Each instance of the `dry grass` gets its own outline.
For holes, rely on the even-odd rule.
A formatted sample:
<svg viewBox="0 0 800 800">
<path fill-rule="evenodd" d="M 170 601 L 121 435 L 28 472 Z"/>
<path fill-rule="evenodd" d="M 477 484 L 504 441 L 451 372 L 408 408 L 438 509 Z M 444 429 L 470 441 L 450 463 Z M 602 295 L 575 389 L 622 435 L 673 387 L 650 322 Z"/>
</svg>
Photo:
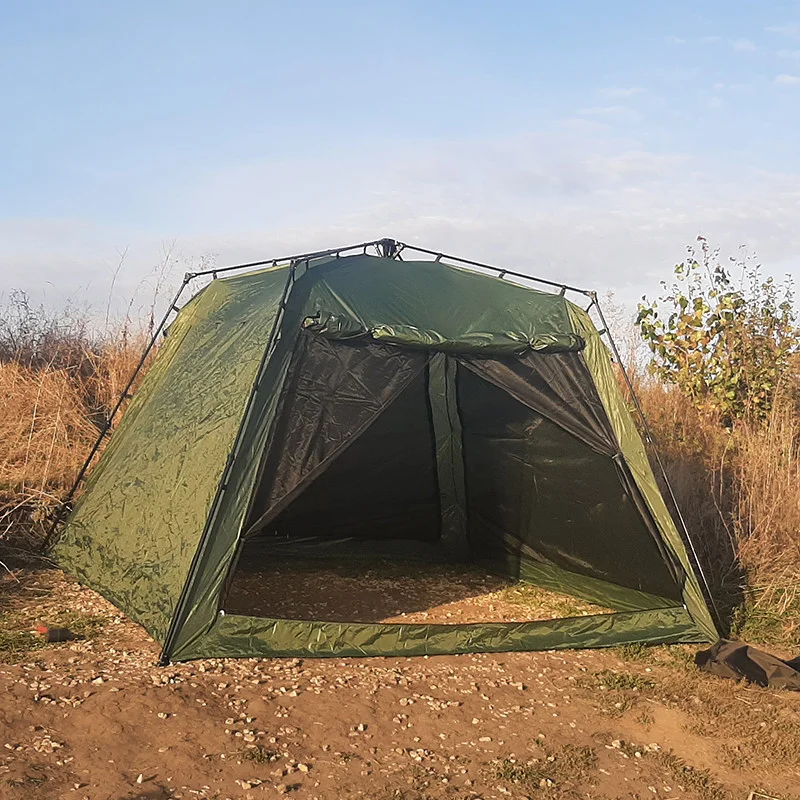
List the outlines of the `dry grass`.
<svg viewBox="0 0 800 800">
<path fill-rule="evenodd" d="M 714 676 L 698 671 L 694 666 L 690 648 L 650 647 L 631 654 L 618 647 L 617 653 L 626 664 L 624 669 L 605 669 L 586 676 L 580 685 L 596 692 L 604 712 L 613 718 L 635 707 L 645 713 L 658 706 L 677 709 L 685 715 L 685 727 L 692 734 L 720 742 L 719 760 L 735 770 L 764 767 L 800 769 L 800 723 L 796 698 L 792 694 L 731 681 L 721 682 Z"/>
<path fill-rule="evenodd" d="M 512 757 L 506 758 L 495 764 L 492 772 L 494 777 L 521 788 L 527 792 L 536 792 L 543 789 L 545 794 L 562 796 L 562 790 L 568 790 L 585 778 L 588 771 L 595 767 L 598 758 L 593 747 L 585 746 L 576 746 L 572 744 L 566 744 L 557 750 L 543 752 L 542 756 L 523 763 Z"/>
<path fill-rule="evenodd" d="M 20 546 L 34 546 L 41 538 L 49 511 L 66 495 L 91 447 L 131 375 L 144 347 L 145 332 L 134 332 L 130 323 L 104 334 L 92 333 L 85 318 L 68 309 L 58 315 L 48 315 L 43 309 L 31 307 L 24 295 L 13 295 L 10 304 L 0 311 L 0 441 L 4 442 L 0 456 L 0 541 Z"/>
<path fill-rule="evenodd" d="M 742 422 L 732 429 L 725 429 L 715 418 L 701 413 L 677 391 L 638 376 L 635 387 L 649 421 L 680 508 L 723 610 L 732 614 L 734 632 L 769 644 L 800 645 L 800 415 L 793 395 L 779 399 L 764 425 Z"/>
</svg>

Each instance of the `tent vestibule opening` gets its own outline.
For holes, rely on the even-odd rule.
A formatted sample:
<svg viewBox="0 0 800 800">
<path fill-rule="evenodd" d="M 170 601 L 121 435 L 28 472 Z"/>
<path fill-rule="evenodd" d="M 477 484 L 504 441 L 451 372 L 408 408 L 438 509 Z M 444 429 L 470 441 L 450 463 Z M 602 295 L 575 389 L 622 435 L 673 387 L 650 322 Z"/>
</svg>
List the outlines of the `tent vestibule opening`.
<svg viewBox="0 0 800 800">
<path fill-rule="evenodd" d="M 367 337 L 341 341 L 306 331 L 299 337 L 291 362 L 223 604 L 226 614 L 341 622 L 427 622 L 443 624 L 505 622 L 670 607 L 681 601 L 680 566 L 668 559 L 640 497 L 633 497 L 619 462 L 615 439 L 580 353 L 529 353 L 523 356 L 479 357 L 386 345 Z M 542 588 L 575 598 L 570 602 L 545 598 Z"/>
</svg>

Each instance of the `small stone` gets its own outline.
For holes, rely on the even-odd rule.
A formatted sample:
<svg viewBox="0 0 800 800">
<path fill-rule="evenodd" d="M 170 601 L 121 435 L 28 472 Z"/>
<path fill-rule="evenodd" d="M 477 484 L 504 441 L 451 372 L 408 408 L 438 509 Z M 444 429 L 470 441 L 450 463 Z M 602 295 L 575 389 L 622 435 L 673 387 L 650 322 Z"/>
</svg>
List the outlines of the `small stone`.
<svg viewBox="0 0 800 800">
<path fill-rule="evenodd" d="M 136 779 L 136 783 L 138 784 L 142 784 L 144 779 L 144 778 L 143 774 L 139 774 L 137 778 Z"/>
<path fill-rule="evenodd" d="M 277 792 L 280 794 L 284 794 L 288 792 L 288 787 L 285 783 L 280 783 L 275 787 Z"/>
</svg>

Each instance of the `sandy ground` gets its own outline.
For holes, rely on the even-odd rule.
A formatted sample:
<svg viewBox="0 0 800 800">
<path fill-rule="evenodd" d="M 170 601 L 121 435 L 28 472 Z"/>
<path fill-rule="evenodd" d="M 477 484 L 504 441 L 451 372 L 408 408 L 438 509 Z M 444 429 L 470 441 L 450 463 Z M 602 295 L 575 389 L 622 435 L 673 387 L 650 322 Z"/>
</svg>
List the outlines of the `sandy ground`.
<svg viewBox="0 0 800 800">
<path fill-rule="evenodd" d="M 19 569 L 0 584 L 0 798 L 115 800 L 171 798 L 373 798 L 377 800 L 424 800 L 428 798 L 651 798 L 744 799 L 755 788 L 786 800 L 797 797 L 800 784 L 800 697 L 744 686 L 699 674 L 690 663 L 691 649 L 667 648 L 392 659 L 272 660 L 208 660 L 157 668 L 158 646 L 140 629 L 94 593 L 54 570 Z M 46 646 L 27 632 L 37 620 L 66 623 L 87 634 L 84 640 Z"/>
</svg>

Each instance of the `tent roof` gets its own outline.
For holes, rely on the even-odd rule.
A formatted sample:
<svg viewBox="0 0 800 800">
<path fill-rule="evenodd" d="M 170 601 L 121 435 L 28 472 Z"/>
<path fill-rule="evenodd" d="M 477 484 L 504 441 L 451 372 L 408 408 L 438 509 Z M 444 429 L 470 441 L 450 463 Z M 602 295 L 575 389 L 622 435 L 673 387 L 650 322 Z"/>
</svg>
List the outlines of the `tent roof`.
<svg viewBox="0 0 800 800">
<path fill-rule="evenodd" d="M 437 261 L 404 261 L 361 254 L 312 262 L 307 270 L 300 272 L 293 294 L 304 295 L 309 316 L 316 317 L 316 325 L 329 335 L 340 338 L 371 332 L 374 338 L 392 343 L 437 349 L 465 351 L 520 352 L 525 350 L 558 351 L 582 349 L 583 341 L 574 331 L 569 310 L 577 307 L 561 294 L 541 291 L 509 280 L 498 280 L 495 275 L 457 267 Z M 234 293 L 257 291 L 265 272 L 259 272 L 222 279 Z"/>
</svg>

